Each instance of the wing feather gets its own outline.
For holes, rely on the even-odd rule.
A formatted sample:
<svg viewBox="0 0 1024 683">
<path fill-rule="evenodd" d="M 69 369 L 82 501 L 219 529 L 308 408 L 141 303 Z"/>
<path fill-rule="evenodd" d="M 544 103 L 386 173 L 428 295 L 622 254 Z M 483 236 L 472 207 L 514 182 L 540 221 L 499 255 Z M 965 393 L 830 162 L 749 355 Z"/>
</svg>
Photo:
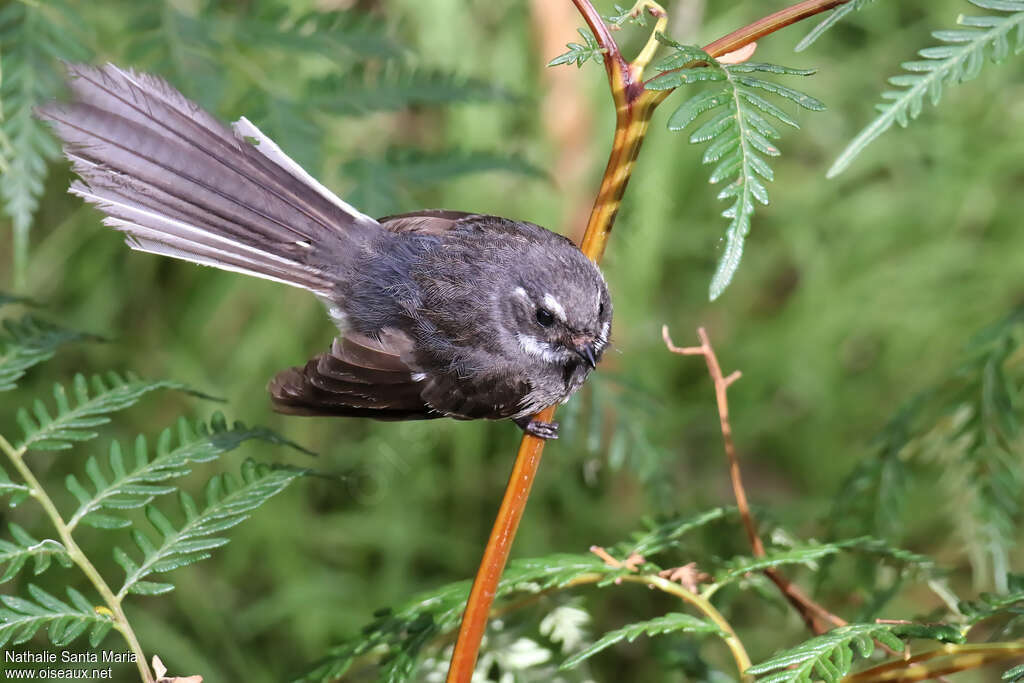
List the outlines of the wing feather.
<svg viewBox="0 0 1024 683">
<path fill-rule="evenodd" d="M 412 347 L 407 335 L 391 330 L 384 330 L 377 341 L 365 335 L 351 334 L 335 340 L 330 351 L 313 358 L 303 368 L 291 368 L 278 374 L 269 385 L 273 406 L 279 412 L 302 415 L 369 417 L 385 420 L 428 419 L 443 416 L 423 400 L 424 376 L 403 359 Z"/>
</svg>

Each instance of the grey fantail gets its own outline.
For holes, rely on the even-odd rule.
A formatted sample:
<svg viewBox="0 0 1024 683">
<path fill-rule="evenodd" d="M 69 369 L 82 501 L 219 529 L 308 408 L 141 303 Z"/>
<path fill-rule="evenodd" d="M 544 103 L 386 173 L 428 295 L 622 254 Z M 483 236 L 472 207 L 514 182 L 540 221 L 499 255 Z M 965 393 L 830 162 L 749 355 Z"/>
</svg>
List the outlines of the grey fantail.
<svg viewBox="0 0 1024 683">
<path fill-rule="evenodd" d="M 105 224 L 125 233 L 131 248 L 264 278 L 309 290 L 323 301 L 340 332 L 329 350 L 302 366 L 282 371 L 268 385 L 275 409 L 291 414 L 369 417 L 390 420 L 448 417 L 459 419 L 512 419 L 527 432 L 543 438 L 557 437 L 557 425 L 531 421 L 531 416 L 546 406 L 568 400 L 599 361 L 609 341 L 612 308 L 606 284 L 598 268 L 567 239 L 534 224 L 493 216 L 442 210 L 429 210 L 375 219 L 348 205 L 307 173 L 245 117 L 228 128 L 158 77 L 119 68 L 69 65 L 71 101 L 49 103 L 36 113 L 52 123 L 78 176 L 69 190 L 106 213 Z"/>
</svg>

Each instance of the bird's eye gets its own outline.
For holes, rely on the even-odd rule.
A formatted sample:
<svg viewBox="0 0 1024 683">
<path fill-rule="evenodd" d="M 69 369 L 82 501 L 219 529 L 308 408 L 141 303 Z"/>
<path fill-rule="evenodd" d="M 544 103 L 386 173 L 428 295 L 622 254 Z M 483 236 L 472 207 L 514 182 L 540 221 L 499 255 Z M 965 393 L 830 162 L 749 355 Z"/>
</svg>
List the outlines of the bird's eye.
<svg viewBox="0 0 1024 683">
<path fill-rule="evenodd" d="M 602 317 L 605 311 L 605 306 L 604 301 L 600 302 L 598 311 L 599 317 Z"/>
<path fill-rule="evenodd" d="M 536 319 L 539 324 L 544 327 L 549 327 L 554 321 L 554 316 L 551 312 L 544 308 L 538 308 L 536 311 Z"/>
</svg>

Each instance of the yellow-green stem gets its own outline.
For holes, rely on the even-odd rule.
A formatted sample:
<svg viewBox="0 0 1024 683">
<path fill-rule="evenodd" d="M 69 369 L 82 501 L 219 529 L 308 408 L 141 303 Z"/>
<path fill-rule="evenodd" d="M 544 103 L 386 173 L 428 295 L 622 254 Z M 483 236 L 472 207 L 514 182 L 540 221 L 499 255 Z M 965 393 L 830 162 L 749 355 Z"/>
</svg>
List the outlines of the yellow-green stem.
<svg viewBox="0 0 1024 683">
<path fill-rule="evenodd" d="M 154 678 L 150 670 L 139 642 L 125 615 L 120 601 L 73 538 L 67 525 L 52 500 L 24 461 L 25 449 L 14 448 L 4 436 L 0 435 L 0 448 L 6 455 L 29 489 L 29 495 L 39 503 L 55 528 L 71 560 L 86 576 L 100 595 L 113 617 L 113 626 L 124 637 L 135 656 L 138 669 L 143 683 L 154 683 Z"/>
<path fill-rule="evenodd" d="M 744 673 L 752 663 L 741 641 L 729 623 L 719 611 L 705 598 L 688 590 L 681 585 L 658 576 L 647 574 L 628 574 L 621 577 L 623 582 L 644 584 L 672 595 L 689 604 L 704 615 L 725 634 L 724 641 L 731 653 L 743 682 L 753 681 L 753 677 Z M 569 582 L 568 586 L 575 586 L 596 583 L 607 578 L 605 574 L 591 573 L 580 575 Z"/>
</svg>

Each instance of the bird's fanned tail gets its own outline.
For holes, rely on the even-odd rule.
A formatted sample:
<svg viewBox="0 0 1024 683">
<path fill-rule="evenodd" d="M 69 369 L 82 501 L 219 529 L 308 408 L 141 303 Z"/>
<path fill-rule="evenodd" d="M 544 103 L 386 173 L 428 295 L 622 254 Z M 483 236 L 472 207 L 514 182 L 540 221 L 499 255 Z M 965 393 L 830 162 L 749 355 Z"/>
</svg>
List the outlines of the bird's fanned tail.
<svg viewBox="0 0 1024 683">
<path fill-rule="evenodd" d="M 233 132 L 162 79 L 109 65 L 101 68 L 69 64 L 71 102 L 46 104 L 37 113 L 52 123 L 81 181 L 73 183 L 71 191 L 99 207 L 107 216 L 105 223 L 126 233 L 132 248 L 265 278 L 308 289 L 322 295 L 330 291 L 332 283 L 326 269 L 355 244 L 380 227 L 376 221 L 339 199 L 302 169 L 247 119 L 237 121 Z"/>
</svg>

